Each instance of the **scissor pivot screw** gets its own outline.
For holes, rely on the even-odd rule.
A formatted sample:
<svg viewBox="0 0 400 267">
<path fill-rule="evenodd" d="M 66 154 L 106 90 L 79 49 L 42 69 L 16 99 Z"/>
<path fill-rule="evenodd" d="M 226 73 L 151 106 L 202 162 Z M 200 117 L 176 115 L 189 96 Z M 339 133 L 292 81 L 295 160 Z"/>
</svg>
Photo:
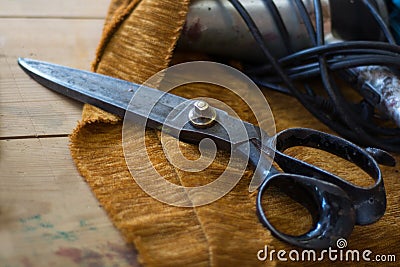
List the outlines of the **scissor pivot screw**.
<svg viewBox="0 0 400 267">
<path fill-rule="evenodd" d="M 199 128 L 207 128 L 212 126 L 215 121 L 216 117 L 216 112 L 214 108 L 210 106 L 209 105 L 208 103 L 202 100 L 198 100 L 193 103 L 194 108 L 192 108 L 189 112 L 189 118 L 190 122 L 194 127 Z"/>
</svg>

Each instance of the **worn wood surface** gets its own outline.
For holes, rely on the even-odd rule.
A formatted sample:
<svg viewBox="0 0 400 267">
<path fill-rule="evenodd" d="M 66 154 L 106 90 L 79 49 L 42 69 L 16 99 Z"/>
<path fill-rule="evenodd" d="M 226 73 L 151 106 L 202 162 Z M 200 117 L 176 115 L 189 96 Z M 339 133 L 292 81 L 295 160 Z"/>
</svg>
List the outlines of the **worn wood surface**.
<svg viewBox="0 0 400 267">
<path fill-rule="evenodd" d="M 123 266 L 136 265 L 136 258 L 133 248 L 127 246 L 111 223 L 84 181 L 77 172 L 69 154 L 68 143 L 68 135 L 76 125 L 81 115 L 81 105 L 54 93 L 42 87 L 29 78 L 17 65 L 17 57 L 29 57 L 48 61 L 83 69 L 89 69 L 100 37 L 109 0 L 62 1 L 26 0 L 0 0 L 0 267 L 5 266 Z"/>
</svg>

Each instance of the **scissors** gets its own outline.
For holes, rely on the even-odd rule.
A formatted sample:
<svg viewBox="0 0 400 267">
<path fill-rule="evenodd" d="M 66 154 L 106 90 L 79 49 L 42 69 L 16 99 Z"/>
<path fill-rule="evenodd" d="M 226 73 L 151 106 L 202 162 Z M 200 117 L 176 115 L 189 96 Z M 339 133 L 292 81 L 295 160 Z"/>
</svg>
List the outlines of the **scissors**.
<svg viewBox="0 0 400 267">
<path fill-rule="evenodd" d="M 266 136 L 259 127 L 231 116 L 221 110 L 212 107 L 203 101 L 193 101 L 168 93 L 163 93 L 150 113 L 146 114 L 141 111 L 147 100 L 159 95 L 160 91 L 154 88 L 144 87 L 145 96 L 135 110 L 130 110 L 135 116 L 142 117 L 147 120 L 147 127 L 158 129 L 165 126 L 172 135 L 179 130 L 175 137 L 185 142 L 198 143 L 204 138 L 211 138 L 219 148 L 226 149 L 233 148 L 236 153 L 247 156 L 248 162 L 257 167 L 255 173 L 263 178 L 256 197 L 256 209 L 259 220 L 274 236 L 288 243 L 304 248 L 321 249 L 335 246 L 338 239 L 349 237 L 355 225 L 365 225 L 373 223 L 383 216 L 386 208 L 386 194 L 380 169 L 378 163 L 392 166 L 396 163 L 390 155 L 380 149 L 364 149 L 342 138 L 312 129 L 300 128 L 292 128 L 279 132 L 274 137 L 276 146 L 265 146 L 262 139 Z M 90 104 L 121 117 L 127 112 L 129 102 L 140 85 L 126 81 L 99 74 L 26 58 L 19 58 L 18 62 L 21 68 L 36 81 L 44 86 L 81 102 Z M 289 235 L 281 232 L 271 224 L 262 204 L 267 189 L 274 184 L 309 210 L 313 218 L 313 226 L 307 233 L 297 236 Z M 285 150 L 297 146 L 310 147 L 326 151 L 353 163 L 376 181 L 371 187 L 361 187 L 353 184 L 325 170 L 285 154 Z M 215 121 L 217 117 L 238 132 L 245 128 L 246 138 L 234 143 L 227 134 L 226 130 L 220 123 Z M 175 124 L 165 118 L 182 103 L 186 103 L 177 111 L 178 117 L 188 120 L 184 127 L 177 129 Z M 271 158 L 278 164 L 282 171 L 270 165 Z"/>
</svg>

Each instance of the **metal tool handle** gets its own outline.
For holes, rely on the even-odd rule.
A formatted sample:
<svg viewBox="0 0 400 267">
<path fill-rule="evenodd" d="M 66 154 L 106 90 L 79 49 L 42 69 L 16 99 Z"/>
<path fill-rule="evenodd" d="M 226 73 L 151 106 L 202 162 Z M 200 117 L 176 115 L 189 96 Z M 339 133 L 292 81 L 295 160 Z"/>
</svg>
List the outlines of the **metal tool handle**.
<svg viewBox="0 0 400 267">
<path fill-rule="evenodd" d="M 282 173 L 278 173 L 270 177 L 260 186 L 256 203 L 258 217 L 261 223 L 276 237 L 291 244 L 305 248 L 322 249 L 335 246 L 338 238 L 343 238 L 347 239 L 350 235 L 355 224 L 355 212 L 352 201 L 346 193 L 336 185 L 313 178 L 305 176 Z M 307 233 L 297 236 L 289 235 L 282 232 L 277 229 L 271 224 L 263 207 L 263 197 L 268 188 L 275 183 L 278 183 L 279 188 L 283 190 L 286 194 L 309 210 L 313 218 L 313 227 Z"/>
<path fill-rule="evenodd" d="M 358 89 L 360 93 L 370 104 L 378 109 L 380 113 L 390 117 L 399 128 L 400 126 L 400 82 L 399 78 L 390 68 L 383 66 L 378 66 L 374 65 L 372 66 L 362 66 L 346 70 L 346 79 Z"/>
<path fill-rule="evenodd" d="M 367 151 L 352 143 L 342 138 L 322 132 L 310 129 L 302 128 L 291 128 L 277 134 L 276 148 L 274 160 L 285 172 L 300 175 L 311 177 L 328 182 L 337 186 L 344 190 L 351 199 L 355 207 L 356 213 L 356 224 L 363 225 L 370 224 L 375 222 L 382 217 L 386 209 L 386 195 L 383 181 L 380 169 L 376 160 Z M 327 171 L 310 164 L 289 156 L 284 153 L 285 149 L 296 146 L 310 147 L 328 152 L 356 165 L 371 177 L 375 181 L 374 185 L 367 187 L 361 187 Z"/>
<path fill-rule="evenodd" d="M 282 173 L 278 171 L 273 167 L 270 168 L 270 164 L 262 164 L 265 159 L 264 151 L 258 145 L 257 141 L 252 140 L 247 144 L 242 144 L 237 147 L 234 152 L 250 156 L 250 162 L 255 166 L 257 166 L 255 175 L 262 175 L 264 179 L 259 189 L 256 202 L 257 214 L 260 221 L 274 236 L 284 241 L 294 245 L 306 248 L 320 249 L 335 245 L 337 238 L 346 238 L 350 236 L 356 221 L 356 213 L 351 199 L 343 189 L 336 185 L 319 179 L 301 175 L 289 173 Z M 295 201 L 307 208 L 313 218 L 313 228 L 306 233 L 298 236 L 288 235 L 279 231 L 268 219 L 268 208 L 265 212 L 263 205 L 263 197 L 271 185 L 275 185 Z"/>
<path fill-rule="evenodd" d="M 375 222 L 383 215 L 386 209 L 386 196 L 383 182 L 378 164 L 369 152 L 344 139 L 315 130 L 303 128 L 291 128 L 276 134 L 276 147 L 274 161 L 287 173 L 280 173 L 274 168 L 258 168 L 256 175 L 264 175 L 265 179 L 259 189 L 257 200 L 257 210 L 260 221 L 277 237 L 291 244 L 307 248 L 324 248 L 335 245 L 337 237 L 348 238 L 355 224 L 363 225 Z M 296 201 L 306 207 L 312 215 L 314 221 L 313 228 L 305 234 L 298 236 L 288 235 L 277 230 L 269 221 L 262 205 L 262 197 L 272 183 L 278 183 L 280 188 Z M 296 146 L 303 146 L 316 148 L 331 153 L 357 165 L 375 180 L 375 185 L 366 188 L 355 185 L 333 174 L 315 166 L 289 156 L 284 153 L 286 149 Z M 265 155 L 269 155 L 271 148 L 260 147 L 256 139 L 250 141 L 250 154 L 247 149 L 242 153 L 250 156 L 250 162 L 256 166 L 263 160 Z M 239 151 L 245 146 L 239 146 L 235 151 Z"/>
</svg>

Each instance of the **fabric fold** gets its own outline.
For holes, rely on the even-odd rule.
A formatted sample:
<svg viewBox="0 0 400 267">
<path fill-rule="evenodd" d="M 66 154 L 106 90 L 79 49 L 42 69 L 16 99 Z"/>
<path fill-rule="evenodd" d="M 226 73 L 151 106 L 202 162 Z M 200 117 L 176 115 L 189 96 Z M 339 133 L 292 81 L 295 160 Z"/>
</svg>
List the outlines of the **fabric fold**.
<svg viewBox="0 0 400 267">
<path fill-rule="evenodd" d="M 270 251 L 284 249 L 288 252 L 294 248 L 274 238 L 258 221 L 255 210 L 255 195 L 247 192 L 252 173 L 251 167 L 247 169 L 242 179 L 230 193 L 212 204 L 194 208 L 178 208 L 159 202 L 148 195 L 136 184 L 126 164 L 122 143 L 122 119 L 89 105 L 85 105 L 81 121 L 71 135 L 70 151 L 77 167 L 114 224 L 128 243 L 134 244 L 139 256 L 138 260 L 145 266 L 257 266 L 294 265 L 299 263 L 266 260 L 260 261 L 256 254 L 267 246 Z M 184 24 L 190 0 L 112 0 L 103 33 L 92 68 L 96 72 L 141 84 L 154 74 L 168 67 L 174 54 L 174 48 Z M 389 211 L 381 221 L 371 226 L 357 227 L 349 242 L 352 247 L 373 249 L 375 253 L 388 253 L 400 245 L 398 202 L 400 189 L 396 169 L 384 168 L 388 196 Z M 179 170 L 169 163 L 163 152 L 159 131 L 148 130 L 145 137 L 149 155 L 158 172 L 171 182 L 182 186 L 191 186 L 212 181 L 224 170 L 229 155 L 221 152 L 207 170 L 202 175 Z M 278 130 L 298 126 L 329 130 L 313 118 L 295 99 L 272 92 L 265 91 L 275 117 Z M 283 232 L 300 225 L 306 231 L 312 221 L 299 205 L 281 197 L 278 193 L 269 199 L 269 210 L 275 215 L 273 220 Z M 245 120 L 252 120 L 245 105 L 230 95 L 213 86 L 187 86 L 178 88 L 172 92 L 189 98 L 199 96 L 222 99 Z M 318 151 L 295 148 L 290 151 L 291 155 L 306 158 L 311 163 L 325 164 Z M 196 157 L 198 150 L 196 146 L 181 143 L 180 148 L 185 156 Z M 353 167 L 338 162 L 328 167 L 341 170 L 340 174 L 347 174 L 346 170 Z M 352 181 L 359 182 L 363 175 L 347 177 Z M 136 154 L 139 165 L 144 155 Z M 306 262 L 312 265 L 320 262 Z"/>
</svg>

